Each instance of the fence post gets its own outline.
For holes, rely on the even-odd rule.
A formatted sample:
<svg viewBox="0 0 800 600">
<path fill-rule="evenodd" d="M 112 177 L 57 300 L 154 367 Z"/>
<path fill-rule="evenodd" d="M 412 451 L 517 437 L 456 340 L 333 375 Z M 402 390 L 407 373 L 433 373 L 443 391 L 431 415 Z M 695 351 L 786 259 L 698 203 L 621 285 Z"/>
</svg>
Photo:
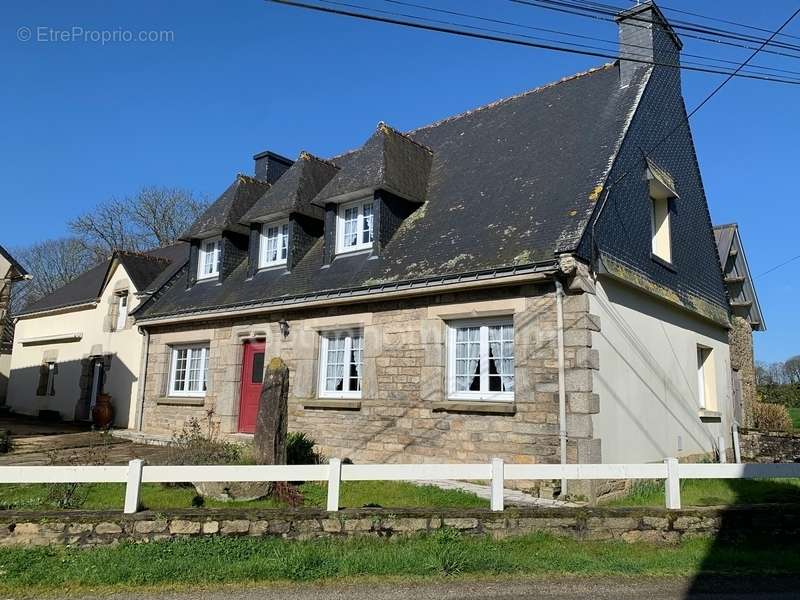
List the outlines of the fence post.
<svg viewBox="0 0 800 600">
<path fill-rule="evenodd" d="M 741 464 L 741 454 L 739 434 L 738 424 L 735 421 L 732 427 L 733 441 L 734 459 L 737 464 Z"/>
<path fill-rule="evenodd" d="M 125 496 L 124 509 L 124 514 L 133 514 L 138 511 L 140 490 L 144 460 L 138 459 L 132 459 L 128 465 L 127 480 Z"/>
<path fill-rule="evenodd" d="M 337 458 L 329 458 L 329 465 L 328 487 L 327 506 L 327 510 L 332 512 L 339 511 L 339 498 L 341 475 L 341 460 Z"/>
<path fill-rule="evenodd" d="M 490 506 L 492 511 L 504 511 L 504 499 L 503 495 L 504 487 L 504 463 L 502 459 L 498 458 L 493 458 L 491 462 L 491 497 Z"/>
<path fill-rule="evenodd" d="M 671 509 L 681 509 L 680 482 L 678 468 L 678 461 L 674 458 L 667 458 L 664 460 L 666 468 L 665 493 L 666 508 Z"/>
</svg>

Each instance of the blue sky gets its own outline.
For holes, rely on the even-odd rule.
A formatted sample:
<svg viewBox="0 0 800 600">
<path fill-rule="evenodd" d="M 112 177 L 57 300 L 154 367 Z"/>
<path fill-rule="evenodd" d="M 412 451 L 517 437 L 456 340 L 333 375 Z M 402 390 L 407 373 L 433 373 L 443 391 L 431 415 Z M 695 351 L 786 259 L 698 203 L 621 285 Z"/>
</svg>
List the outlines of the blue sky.
<svg viewBox="0 0 800 600">
<path fill-rule="evenodd" d="M 4 206 L 0 244 L 10 247 L 67 234 L 67 220 L 109 197 L 126 195 L 151 184 L 187 187 L 213 200 L 227 185 L 236 171 L 252 173 L 252 154 L 268 149 L 293 157 L 303 148 L 323 156 L 360 146 L 380 119 L 400 129 L 409 129 L 598 65 L 603 59 L 562 54 L 350 20 L 252 0 L 225 1 L 52 1 L 4 2 L 0 8 L 0 112 L 3 116 L 0 140 L 0 201 Z M 735 79 L 691 121 L 714 223 L 739 222 L 753 273 L 757 275 L 800 252 L 796 230 L 800 213 L 793 174 L 797 171 L 800 87 Z M 756 280 L 770 331 L 756 335 L 757 359 L 776 360 L 800 353 L 800 322 L 796 314 L 800 259 Z M 615 40 L 616 25 L 497 1 L 417 0 L 428 5 Z M 776 28 L 797 6 L 790 0 L 763 2 L 670 0 L 667 5 L 767 28 Z M 53 41 L 50 30 L 72 32 L 74 26 L 87 31 L 171 31 L 172 42 L 134 43 L 92 41 L 93 32 L 76 41 Z M 718 75 L 684 73 L 684 96 L 691 109 L 723 78 Z M 684 39 L 685 51 L 742 61 L 751 51 Z M 800 71 L 800 60 L 766 55 L 756 59 L 761 64 Z M 349 0 L 388 10 L 410 11 L 378 0 Z M 33 40 L 19 41 L 20 27 L 29 27 Z M 800 36 L 800 18 L 785 31 Z M 672 13 L 672 18 L 697 19 Z"/>
</svg>

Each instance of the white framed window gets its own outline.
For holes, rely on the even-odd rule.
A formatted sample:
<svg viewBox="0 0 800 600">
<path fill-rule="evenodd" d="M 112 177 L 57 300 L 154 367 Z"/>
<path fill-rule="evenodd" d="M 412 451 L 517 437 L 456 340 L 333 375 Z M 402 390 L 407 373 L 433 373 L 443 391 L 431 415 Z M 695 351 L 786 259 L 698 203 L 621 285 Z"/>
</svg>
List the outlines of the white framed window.
<svg viewBox="0 0 800 600">
<path fill-rule="evenodd" d="M 359 331 L 352 332 L 333 332 L 321 334 L 319 378 L 319 396 L 334 398 L 361 398 L 362 385 L 363 343 L 363 332 Z"/>
<path fill-rule="evenodd" d="M 337 244 L 337 253 L 343 253 L 372 248 L 374 236 L 373 225 L 373 201 L 371 199 L 366 201 L 362 200 L 353 203 L 343 204 L 338 207 L 336 228 Z"/>
<path fill-rule="evenodd" d="M 712 349 L 698 344 L 697 351 L 698 400 L 700 410 L 707 410 L 712 411 L 717 410 L 715 374 Z"/>
<path fill-rule="evenodd" d="M 47 376 L 46 395 L 55 395 L 54 385 L 55 381 L 56 369 L 56 362 L 47 362 L 48 369 Z"/>
<path fill-rule="evenodd" d="M 448 324 L 447 350 L 448 354 L 448 397 L 452 399 L 509 401 L 514 399 L 514 330 L 512 318 L 462 321 L 455 321 Z"/>
<path fill-rule="evenodd" d="M 128 311 L 128 293 L 123 293 L 118 296 L 117 301 L 117 317 L 115 329 L 117 331 L 125 329 L 127 321 Z"/>
<path fill-rule="evenodd" d="M 221 242 L 221 238 L 212 238 L 201 241 L 198 257 L 198 268 L 197 279 L 205 279 L 218 276 L 219 270 Z"/>
<path fill-rule="evenodd" d="M 209 350 L 208 346 L 199 345 L 197 346 L 187 346 L 173 347 L 171 351 L 171 360 L 169 380 L 169 396 L 204 396 L 207 388 L 208 354 Z"/>
<path fill-rule="evenodd" d="M 651 198 L 651 225 L 652 247 L 652 254 L 671 264 L 671 242 L 670 221 L 669 198 Z"/>
<path fill-rule="evenodd" d="M 273 223 L 264 223 L 261 228 L 259 266 L 260 268 L 281 265 L 287 263 L 288 249 L 289 225 L 288 221 Z"/>
</svg>

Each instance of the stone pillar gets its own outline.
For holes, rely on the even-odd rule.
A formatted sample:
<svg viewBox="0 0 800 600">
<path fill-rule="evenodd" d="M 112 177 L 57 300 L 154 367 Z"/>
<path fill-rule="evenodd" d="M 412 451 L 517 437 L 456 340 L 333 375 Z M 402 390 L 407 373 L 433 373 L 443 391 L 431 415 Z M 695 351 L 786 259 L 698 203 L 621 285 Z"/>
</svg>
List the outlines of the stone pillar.
<svg viewBox="0 0 800 600">
<path fill-rule="evenodd" d="M 739 316 L 733 316 L 732 321 L 732 326 L 729 332 L 729 345 L 731 368 L 739 373 L 741 382 L 742 402 L 742 426 L 751 427 L 751 407 L 757 400 L 756 382 L 752 332 L 752 328 L 747 320 Z"/>
</svg>

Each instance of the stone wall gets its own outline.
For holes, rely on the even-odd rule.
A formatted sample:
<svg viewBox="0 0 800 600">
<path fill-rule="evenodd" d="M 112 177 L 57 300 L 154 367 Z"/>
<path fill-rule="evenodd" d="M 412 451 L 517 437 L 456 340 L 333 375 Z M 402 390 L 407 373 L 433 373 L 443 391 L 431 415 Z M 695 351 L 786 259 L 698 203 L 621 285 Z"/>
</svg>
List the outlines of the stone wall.
<svg viewBox="0 0 800 600">
<path fill-rule="evenodd" d="M 237 431 L 242 345 L 247 339 L 266 339 L 268 356 L 279 356 L 290 366 L 289 429 L 303 431 L 316 440 L 325 454 L 361 462 L 487 462 L 494 456 L 515 463 L 558 462 L 558 373 L 555 295 L 551 284 L 498 288 L 377 303 L 367 303 L 228 320 L 200 325 L 185 324 L 151 329 L 144 408 L 144 430 L 160 434 L 175 432 L 191 416 L 204 420 L 211 411 L 223 434 Z M 448 401 L 446 390 L 446 323 L 451 319 L 512 315 L 515 328 L 515 400 L 510 403 Z M 591 415 L 599 410 L 598 398 L 593 394 L 593 371 L 598 368 L 597 354 L 591 348 L 591 333 L 599 323 L 588 314 L 588 301 L 583 293 L 565 297 L 565 335 L 568 453 L 568 462 L 600 462 L 600 440 L 593 438 Z M 329 400 L 319 397 L 317 388 L 320 332 L 345 329 L 362 329 L 364 334 L 362 398 L 355 400 Z M 210 343 L 209 383 L 205 398 L 169 398 L 166 393 L 171 345 L 199 341 Z M 289 322 L 289 335 L 284 338 L 277 323 L 284 318 Z"/>
<path fill-rule="evenodd" d="M 748 429 L 739 429 L 741 457 L 745 460 L 762 463 L 775 463 L 779 462 L 786 463 L 800 462 L 800 433 L 763 431 Z"/>
<path fill-rule="evenodd" d="M 672 511 L 656 508 L 548 509 L 544 508 L 516 509 L 497 513 L 484 509 L 395 509 L 390 512 L 378 509 L 354 509 L 331 513 L 313 509 L 286 511 L 278 509 L 249 510 L 201 509 L 123 515 L 118 512 L 88 512 L 17 513 L 5 511 L 0 516 L 0 546 L 37 545 L 70 545 L 82 547 L 116 544 L 121 541 L 147 542 L 182 538 L 216 536 L 280 537 L 288 539 L 335 538 L 358 536 L 390 537 L 423 534 L 445 527 L 456 529 L 470 535 L 483 535 L 500 538 L 542 533 L 582 540 L 622 540 L 628 542 L 677 543 L 684 537 L 729 537 L 741 539 L 749 536 L 796 535 L 800 532 L 800 509 L 796 506 L 783 506 L 777 511 L 771 506 L 754 507 L 701 508 Z"/>
<path fill-rule="evenodd" d="M 731 328 L 729 332 L 729 341 L 731 364 L 731 368 L 738 373 L 741 386 L 741 402 L 740 415 L 741 425 L 747 427 L 752 426 L 752 417 L 750 408 L 758 399 L 756 381 L 752 332 L 752 328 L 747 320 L 738 316 L 733 316 L 731 320 Z"/>
</svg>

